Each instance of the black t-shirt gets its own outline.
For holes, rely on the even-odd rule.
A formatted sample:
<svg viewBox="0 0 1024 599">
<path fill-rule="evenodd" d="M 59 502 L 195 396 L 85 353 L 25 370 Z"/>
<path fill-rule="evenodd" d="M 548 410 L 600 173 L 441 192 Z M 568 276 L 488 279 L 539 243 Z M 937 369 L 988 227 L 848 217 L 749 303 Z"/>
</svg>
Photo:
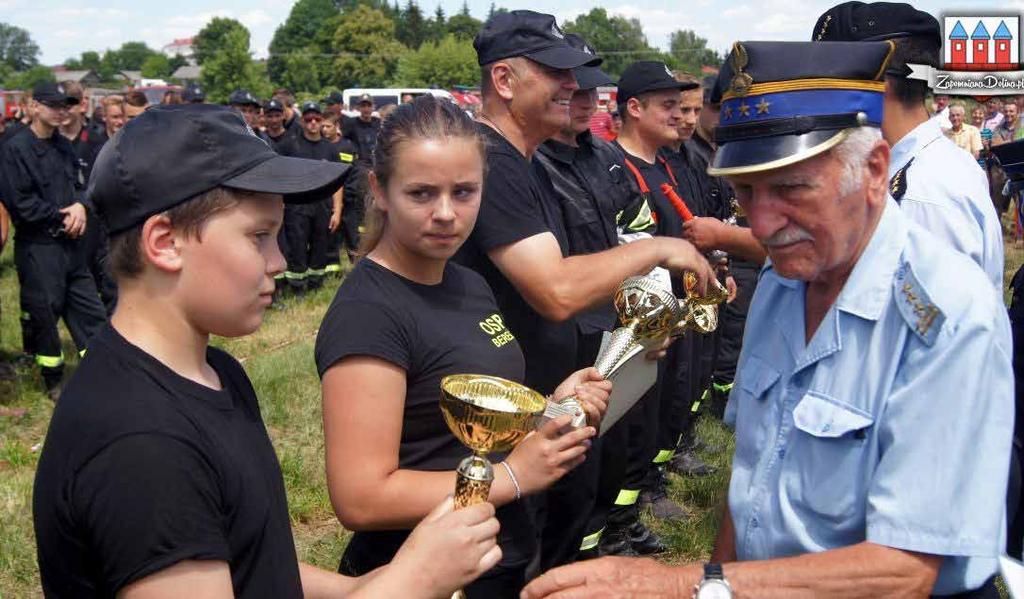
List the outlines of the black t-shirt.
<svg viewBox="0 0 1024 599">
<path fill-rule="evenodd" d="M 372 166 L 372 158 L 381 124 L 381 120 L 373 116 L 368 122 L 356 117 L 350 117 L 343 120 L 342 131 L 343 136 L 353 142 L 357 149 L 357 162 L 366 167 Z"/>
<path fill-rule="evenodd" d="M 313 141 L 309 140 L 305 135 L 299 133 L 284 140 L 278 144 L 277 150 L 281 155 L 315 160 L 321 160 L 333 162 L 341 162 L 341 157 L 335 144 L 323 138 Z M 288 205 L 292 209 L 300 209 L 312 207 L 312 202 L 305 205 Z M 327 194 L 322 200 L 331 203 L 331 194 Z"/>
<path fill-rule="evenodd" d="M 616 143 L 623 152 L 625 156 L 637 169 L 645 180 L 649 190 L 650 207 L 654 210 L 657 221 L 657 235 L 663 236 L 682 237 L 682 225 L 684 221 L 670 201 L 661 189 L 662 184 L 666 183 L 677 189 L 666 165 L 660 158 L 653 164 L 647 162 L 641 158 L 628 153 Z M 626 176 L 633 176 L 631 169 Z"/>
<path fill-rule="evenodd" d="M 92 339 L 89 351 L 67 385 L 52 418 L 35 479 L 33 511 L 43 592 L 52 597 L 112 597 L 124 586 L 184 560 L 215 560 L 228 562 L 236 597 L 302 597 L 302 592 L 281 470 L 261 417 L 254 390 L 240 365 L 225 352 L 210 347 L 206 360 L 220 378 L 222 391 L 213 390 L 180 376 L 118 334 L 109 324 Z"/>
<path fill-rule="evenodd" d="M 263 131 L 258 135 L 269 144 L 272 149 L 279 153 L 280 153 L 280 146 L 293 137 L 292 132 L 288 129 L 284 129 L 282 133 L 278 136 L 273 136 L 267 131 Z"/>
<path fill-rule="evenodd" d="M 341 359 L 357 355 L 371 356 L 393 363 L 406 371 L 407 381 L 399 455 L 399 468 L 434 471 L 454 470 L 470 451 L 456 439 L 444 421 L 439 405 L 441 379 L 449 374 L 474 373 L 493 375 L 516 381 L 523 381 L 524 361 L 518 342 L 505 325 L 493 296 L 484 279 L 469 269 L 449 262 L 439 285 L 424 285 L 407 279 L 366 258 L 359 261 L 343 282 L 325 316 L 317 336 L 315 356 L 320 376 Z M 533 549 L 532 527 L 521 502 L 514 502 L 497 510 L 503 528 L 499 538 L 505 554 L 502 564 L 527 562 Z M 365 554 L 360 561 L 381 565 L 390 560 L 409 531 L 358 532 L 351 543 Z M 492 454 L 492 461 L 499 462 L 502 456 Z"/>
<path fill-rule="evenodd" d="M 558 322 L 545 319 L 530 306 L 514 286 L 489 259 L 487 252 L 542 233 L 552 233 L 558 242 L 563 256 L 568 256 L 569 246 L 559 200 L 543 167 L 536 161 L 529 161 L 501 135 L 488 126 L 480 124 L 479 128 L 488 139 L 487 172 L 479 214 L 472 234 L 456 255 L 456 260 L 482 274 L 493 291 L 510 328 L 522 346 L 526 361 L 526 385 L 546 394 L 551 393 L 564 378 L 577 368 L 576 324 L 573 318 Z"/>
</svg>

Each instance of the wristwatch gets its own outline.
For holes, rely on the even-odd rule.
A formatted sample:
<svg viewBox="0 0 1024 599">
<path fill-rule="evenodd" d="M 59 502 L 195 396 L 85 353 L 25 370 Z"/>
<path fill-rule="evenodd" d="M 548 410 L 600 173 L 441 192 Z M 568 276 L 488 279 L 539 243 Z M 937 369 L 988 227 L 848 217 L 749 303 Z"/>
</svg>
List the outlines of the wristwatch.
<svg viewBox="0 0 1024 599">
<path fill-rule="evenodd" d="M 695 586 L 695 591 L 693 595 L 693 599 L 733 599 L 733 593 L 731 587 L 724 577 L 723 569 L 721 564 L 709 563 L 704 565 L 704 576 L 700 583 Z"/>
</svg>

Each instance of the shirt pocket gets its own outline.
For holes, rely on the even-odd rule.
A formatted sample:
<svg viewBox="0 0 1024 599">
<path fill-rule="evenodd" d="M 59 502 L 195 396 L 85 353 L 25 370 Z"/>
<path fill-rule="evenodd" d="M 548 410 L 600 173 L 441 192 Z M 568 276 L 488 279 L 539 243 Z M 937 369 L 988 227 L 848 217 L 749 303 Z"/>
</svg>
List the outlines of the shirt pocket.
<svg viewBox="0 0 1024 599">
<path fill-rule="evenodd" d="M 825 522 L 836 530 L 849 526 L 861 526 L 864 516 L 868 466 L 870 454 L 868 433 L 875 422 L 873 417 L 862 410 L 816 391 L 808 391 L 793 409 L 794 434 L 792 445 L 785 454 L 783 464 L 783 486 L 795 509 L 805 513 L 807 522 Z"/>
<path fill-rule="evenodd" d="M 725 422 L 736 428 L 736 460 L 753 468 L 760 453 L 768 443 L 773 430 L 773 404 L 766 400 L 772 388 L 780 378 L 780 372 L 758 356 L 751 356 L 743 367 L 737 382 L 732 391 L 726 408 Z"/>
</svg>

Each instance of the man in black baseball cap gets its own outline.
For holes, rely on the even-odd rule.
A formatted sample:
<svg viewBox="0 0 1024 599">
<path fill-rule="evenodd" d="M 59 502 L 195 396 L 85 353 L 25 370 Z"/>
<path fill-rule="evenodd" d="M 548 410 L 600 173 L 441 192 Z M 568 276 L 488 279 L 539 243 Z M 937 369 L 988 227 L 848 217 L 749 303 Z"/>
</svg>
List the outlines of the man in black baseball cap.
<svg viewBox="0 0 1024 599">
<path fill-rule="evenodd" d="M 340 117 L 341 115 L 344 101 L 343 94 L 336 90 L 329 93 L 322 101 L 325 108 L 325 112 L 333 114 Z"/>
<path fill-rule="evenodd" d="M 273 98 L 266 101 L 263 105 L 263 110 L 265 129 L 260 135 L 266 141 L 276 150 L 278 145 L 291 134 L 290 130 L 285 127 L 285 106 L 278 100 Z"/>
<path fill-rule="evenodd" d="M 572 69 L 582 66 L 599 66 L 601 58 L 570 46 L 551 15 L 519 10 L 492 15 L 474 41 L 481 67 L 481 94 L 480 129 L 488 141 L 486 178 L 479 214 L 472 234 L 456 255 L 456 260 L 482 274 L 493 289 L 507 325 L 521 345 L 526 361 L 525 384 L 544 393 L 551 393 L 567 374 L 591 364 L 579 360 L 576 316 L 594 306 L 609 303 L 617 287 L 629 276 L 647 273 L 658 263 L 680 269 L 684 263 L 708 281 L 710 268 L 688 243 L 678 239 L 647 240 L 586 255 L 569 256 L 568 221 L 549 177 L 534 160 L 538 145 L 570 125 L 570 102 L 579 86 Z M 547 495 L 539 562 L 542 571 L 575 558 L 586 531 L 586 516 L 572 498 L 594 492 L 593 481 L 587 478 L 592 471 L 577 469 L 561 480 Z"/>
<path fill-rule="evenodd" d="M 246 89 L 235 89 L 229 96 L 228 101 L 228 105 L 242 114 L 246 122 L 255 130 L 258 128 L 258 115 L 260 107 L 260 103 L 252 93 Z"/>
<path fill-rule="evenodd" d="M 1004 254 L 1001 224 L 990 197 L 987 178 L 976 162 L 945 136 L 937 119 L 931 117 L 925 105 L 928 92 L 927 82 L 908 78 L 910 64 L 940 66 L 941 39 L 939 23 L 933 16 L 906 3 L 876 2 L 845 2 L 830 9 L 820 16 L 812 33 L 813 41 L 890 41 L 895 45 L 885 72 L 884 112 L 881 125 L 882 133 L 892 152 L 889 167 L 891 194 L 910 218 L 974 259 L 985 271 L 998 293 L 1002 294 Z"/>
<path fill-rule="evenodd" d="M 64 359 L 58 328 L 58 319 L 63 318 L 79 351 L 84 351 L 90 339 L 103 323 L 105 315 L 86 257 L 88 245 L 84 237 L 87 227 L 91 228 L 89 202 L 83 197 L 77 177 L 77 158 L 69 141 L 57 129 L 68 117 L 68 107 L 78 102 L 59 83 L 45 82 L 35 85 L 30 106 L 34 117 L 30 125 L 7 142 L 0 163 L 0 197 L 11 217 L 15 230 L 15 262 L 19 283 L 19 301 L 23 315 L 22 325 L 26 352 L 32 354 L 40 369 L 47 392 L 52 400 L 59 398 L 63 377 Z"/>
</svg>

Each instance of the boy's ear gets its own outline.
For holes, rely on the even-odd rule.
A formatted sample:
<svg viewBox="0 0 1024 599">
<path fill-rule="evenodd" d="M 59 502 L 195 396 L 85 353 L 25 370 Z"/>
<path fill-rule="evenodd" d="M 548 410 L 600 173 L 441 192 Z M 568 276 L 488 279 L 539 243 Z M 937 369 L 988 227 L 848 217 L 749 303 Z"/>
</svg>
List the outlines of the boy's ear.
<svg viewBox="0 0 1024 599">
<path fill-rule="evenodd" d="M 147 219 L 143 224 L 140 239 L 141 249 L 146 261 L 159 270 L 166 272 L 179 272 L 182 266 L 181 255 L 178 239 L 179 233 L 174 228 L 169 217 L 163 214 L 158 214 Z"/>
</svg>

